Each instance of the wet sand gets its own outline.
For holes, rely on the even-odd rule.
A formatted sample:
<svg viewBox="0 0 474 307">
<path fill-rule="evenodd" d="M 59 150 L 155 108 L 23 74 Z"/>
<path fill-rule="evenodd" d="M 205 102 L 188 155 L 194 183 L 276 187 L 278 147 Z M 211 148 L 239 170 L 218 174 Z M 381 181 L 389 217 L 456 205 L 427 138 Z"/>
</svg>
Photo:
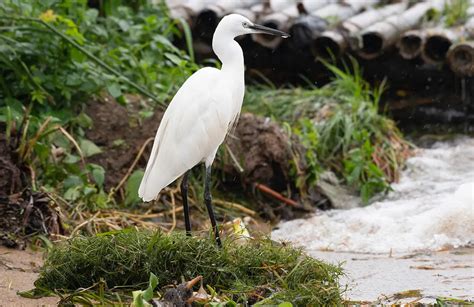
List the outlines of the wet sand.
<svg viewBox="0 0 474 307">
<path fill-rule="evenodd" d="M 56 297 L 49 297 L 37 299 L 29 299 L 16 295 L 18 291 L 30 290 L 34 287 L 33 283 L 37 279 L 39 269 L 43 263 L 42 253 L 29 250 L 19 250 L 11 249 L 0 246 L 0 306 L 57 306 L 59 299 Z"/>
<path fill-rule="evenodd" d="M 384 255 L 315 251 L 308 251 L 309 254 L 315 257 L 335 264 L 342 263 L 347 276 L 342 279 L 342 285 L 347 285 L 348 289 L 344 297 L 349 300 L 374 302 L 378 301 L 385 304 L 397 302 L 411 302 L 434 303 L 437 297 L 451 297 L 466 300 L 474 300 L 474 248 L 464 248 L 445 251 L 407 254 L 403 255 Z M 420 290 L 420 295 L 415 294 L 411 297 L 397 298 L 397 293 L 405 292 L 410 290 Z"/>
</svg>

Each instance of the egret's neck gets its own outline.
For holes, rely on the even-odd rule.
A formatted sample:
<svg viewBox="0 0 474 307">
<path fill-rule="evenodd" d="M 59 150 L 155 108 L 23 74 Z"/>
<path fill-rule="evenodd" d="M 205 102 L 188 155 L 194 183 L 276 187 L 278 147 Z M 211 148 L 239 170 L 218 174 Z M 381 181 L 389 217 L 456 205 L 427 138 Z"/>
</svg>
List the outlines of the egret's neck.
<svg viewBox="0 0 474 307">
<path fill-rule="evenodd" d="M 239 44 L 231 37 L 224 35 L 224 33 L 217 31 L 216 32 L 213 38 L 212 46 L 215 53 L 219 59 L 222 63 L 222 67 L 221 70 L 226 73 L 228 73 L 238 78 L 243 78 L 244 74 L 244 62 L 243 53 L 241 48 Z"/>
</svg>

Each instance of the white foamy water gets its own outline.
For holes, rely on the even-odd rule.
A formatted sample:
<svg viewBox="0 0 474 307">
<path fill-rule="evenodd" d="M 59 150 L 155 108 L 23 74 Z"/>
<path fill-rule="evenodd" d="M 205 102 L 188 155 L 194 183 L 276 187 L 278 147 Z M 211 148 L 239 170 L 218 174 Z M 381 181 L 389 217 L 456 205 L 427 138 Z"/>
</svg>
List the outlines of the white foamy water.
<svg viewBox="0 0 474 307">
<path fill-rule="evenodd" d="M 447 248 L 464 246 L 474 242 L 474 138 L 463 137 L 454 141 L 436 143 L 431 149 L 420 149 L 414 157 L 408 159 L 406 168 L 403 172 L 399 183 L 392 185 L 393 190 L 382 200 L 365 207 L 346 210 L 333 210 L 321 213 L 305 219 L 299 219 L 281 223 L 272 233 L 273 239 L 290 241 L 309 250 L 326 250 L 350 252 L 379 253 L 402 253 L 431 250 L 435 251 Z"/>
</svg>

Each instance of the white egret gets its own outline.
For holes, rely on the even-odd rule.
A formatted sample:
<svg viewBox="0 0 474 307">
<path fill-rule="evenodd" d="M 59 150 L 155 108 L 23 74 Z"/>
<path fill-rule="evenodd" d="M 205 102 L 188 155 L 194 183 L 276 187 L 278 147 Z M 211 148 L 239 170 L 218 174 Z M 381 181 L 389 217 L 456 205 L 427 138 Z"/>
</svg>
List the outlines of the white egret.
<svg viewBox="0 0 474 307">
<path fill-rule="evenodd" d="M 161 190 L 184 174 L 181 186 L 186 232 L 190 236 L 191 227 L 187 197 L 187 182 L 189 170 L 201 162 L 205 162 L 205 185 L 204 198 L 217 244 L 221 245 L 218 229 L 211 203 L 210 181 L 212 164 L 219 146 L 225 139 L 227 133 L 238 120 L 243 100 L 245 88 L 244 77 L 244 59 L 242 49 L 234 38 L 241 35 L 256 33 L 263 33 L 288 37 L 286 33 L 270 28 L 255 24 L 248 19 L 238 14 L 231 14 L 224 17 L 217 26 L 213 37 L 212 46 L 215 53 L 222 63 L 221 70 L 209 67 L 200 69 L 187 79 L 171 101 L 162 119 L 156 134 L 151 154 L 142 180 L 139 189 L 139 196 L 145 201 L 150 201 L 156 199 Z"/>
</svg>

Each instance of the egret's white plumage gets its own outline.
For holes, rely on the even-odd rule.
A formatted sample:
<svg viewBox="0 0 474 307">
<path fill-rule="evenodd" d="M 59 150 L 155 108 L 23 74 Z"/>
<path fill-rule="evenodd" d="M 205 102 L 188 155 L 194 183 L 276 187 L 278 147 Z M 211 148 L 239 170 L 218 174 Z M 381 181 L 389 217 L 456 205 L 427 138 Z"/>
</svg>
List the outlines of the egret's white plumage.
<svg viewBox="0 0 474 307">
<path fill-rule="evenodd" d="M 223 18 L 216 29 L 213 39 L 213 49 L 222 63 L 222 69 L 210 68 L 202 68 L 189 77 L 176 94 L 170 103 L 163 117 L 155 138 L 152 151 L 139 190 L 139 195 L 145 202 L 155 199 L 160 191 L 198 163 L 205 162 L 207 168 L 212 164 L 219 146 L 224 140 L 227 133 L 238 117 L 244 96 L 244 63 L 242 49 L 234 39 L 236 36 L 266 31 L 275 35 L 283 32 L 273 31 L 254 24 L 244 17 L 234 13 Z"/>
</svg>

